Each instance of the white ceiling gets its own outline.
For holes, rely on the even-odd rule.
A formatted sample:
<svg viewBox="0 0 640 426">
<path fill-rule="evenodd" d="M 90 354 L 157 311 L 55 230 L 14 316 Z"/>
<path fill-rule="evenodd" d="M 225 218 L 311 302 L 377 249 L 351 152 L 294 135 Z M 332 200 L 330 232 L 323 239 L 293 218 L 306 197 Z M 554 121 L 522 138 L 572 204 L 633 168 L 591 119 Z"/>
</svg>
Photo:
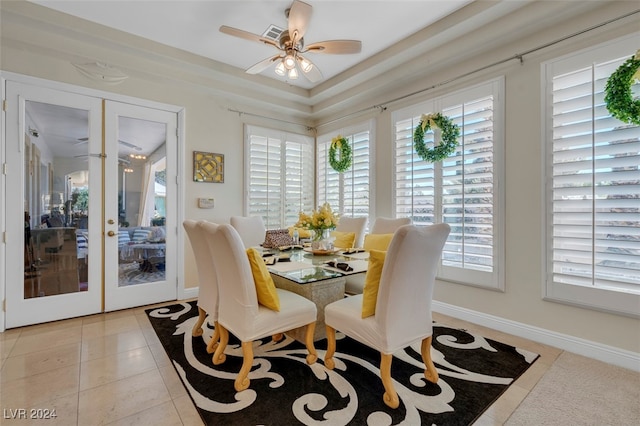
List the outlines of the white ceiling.
<svg viewBox="0 0 640 426">
<path fill-rule="evenodd" d="M 78 17 L 211 59 L 244 70 L 264 59 L 278 53 L 274 47 L 220 33 L 219 26 L 225 25 L 262 35 L 270 25 L 287 28 L 285 9 L 291 6 L 293 0 L 185 0 L 181 1 L 159 0 L 130 0 L 126 1 L 108 0 L 30 0 L 35 3 Z M 336 39 L 353 39 L 362 41 L 362 51 L 358 54 L 343 55 L 307 54 L 325 76 L 318 84 L 343 72 L 446 16 L 473 0 L 306 0 L 314 9 L 304 40 L 306 45 L 317 42 Z M 297 80 L 289 81 L 277 75 L 273 65 L 260 74 L 300 87 L 309 89 L 315 86 L 301 75 Z"/>
<path fill-rule="evenodd" d="M 585 11 L 604 6 L 609 1 L 462 0 L 305 0 L 314 8 L 305 37 L 305 44 L 337 39 L 354 39 L 362 41 L 362 53 L 349 55 L 307 54 L 324 75 L 324 79 L 313 85 L 302 76 L 294 81 L 287 81 L 275 74 L 273 65 L 258 76 L 245 75 L 244 70 L 278 52 L 275 47 L 221 33 L 219 27 L 225 25 L 260 35 L 271 25 L 287 28 L 286 10 L 294 0 L 30 0 L 31 7 L 19 7 L 21 2 L 2 2 L 2 7 L 18 24 L 42 25 L 55 36 L 104 38 L 105 45 L 116 49 L 130 42 L 133 51 L 157 61 L 175 58 L 189 70 L 207 79 L 207 90 L 218 95 L 232 108 L 235 103 L 272 109 L 304 119 L 330 120 L 347 102 L 354 108 L 370 105 L 380 97 L 394 99 L 409 79 L 447 66 L 447 62 L 460 56 L 475 55 L 484 64 L 491 60 L 494 48 L 513 40 L 544 36 L 546 27 L 569 20 Z M 32 115 L 41 133 L 66 120 L 60 115 L 51 120 L 34 109 Z M 152 42 L 117 37 L 114 30 L 127 32 Z M 157 146 L 158 141 L 137 142 L 147 154 Z M 75 146 L 81 136 L 68 134 L 67 143 Z M 41 6 L 52 9 L 43 15 Z M 127 69 L 126 64 L 118 63 L 116 67 Z M 70 19 L 65 13 L 84 20 Z M 132 134 L 126 137 L 134 141 L 137 136 Z M 535 44 L 525 44 L 529 49 Z"/>
</svg>

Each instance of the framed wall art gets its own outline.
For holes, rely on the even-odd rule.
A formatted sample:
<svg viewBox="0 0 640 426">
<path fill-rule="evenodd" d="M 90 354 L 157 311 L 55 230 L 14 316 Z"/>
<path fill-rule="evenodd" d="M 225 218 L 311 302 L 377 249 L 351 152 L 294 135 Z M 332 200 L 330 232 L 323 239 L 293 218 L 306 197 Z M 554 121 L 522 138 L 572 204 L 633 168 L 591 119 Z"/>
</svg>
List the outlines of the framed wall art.
<svg viewBox="0 0 640 426">
<path fill-rule="evenodd" d="M 197 182 L 203 182 L 224 183 L 224 155 L 222 154 L 195 151 L 193 152 L 194 172 L 194 176 L 193 180 Z"/>
</svg>

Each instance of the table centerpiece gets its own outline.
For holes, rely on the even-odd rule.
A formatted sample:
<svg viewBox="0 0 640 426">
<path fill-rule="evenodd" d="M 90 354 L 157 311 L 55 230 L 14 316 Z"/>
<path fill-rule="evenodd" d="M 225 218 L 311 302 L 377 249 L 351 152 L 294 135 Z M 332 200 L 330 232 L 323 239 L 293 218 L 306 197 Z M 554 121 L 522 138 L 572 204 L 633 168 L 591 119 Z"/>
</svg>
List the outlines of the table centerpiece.
<svg viewBox="0 0 640 426">
<path fill-rule="evenodd" d="M 313 210 L 311 214 L 300 212 L 298 221 L 295 225 L 295 227 L 301 228 L 313 231 L 313 235 L 312 239 L 311 248 L 314 252 L 329 251 L 333 250 L 333 237 L 331 237 L 331 231 L 334 231 L 339 221 L 339 215 L 333 212 L 329 203 L 324 203 L 320 208 Z"/>
</svg>

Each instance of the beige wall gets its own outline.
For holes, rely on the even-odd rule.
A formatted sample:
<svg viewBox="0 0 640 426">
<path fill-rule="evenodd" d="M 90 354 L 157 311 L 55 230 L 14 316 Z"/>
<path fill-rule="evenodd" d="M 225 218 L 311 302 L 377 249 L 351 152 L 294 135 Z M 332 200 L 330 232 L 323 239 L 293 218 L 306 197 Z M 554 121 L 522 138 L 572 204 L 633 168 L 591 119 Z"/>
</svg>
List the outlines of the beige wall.
<svg viewBox="0 0 640 426">
<path fill-rule="evenodd" d="M 377 216 L 392 216 L 392 169 L 387 162 L 380 159 L 392 158 L 392 111 L 499 76 L 505 76 L 506 111 L 505 148 L 506 167 L 504 180 L 506 205 L 505 242 L 505 293 L 446 282 L 438 282 L 433 297 L 438 301 L 547 330 L 640 353 L 640 320 L 543 300 L 543 197 L 541 113 L 541 64 L 545 61 L 638 31 L 637 20 L 629 20 L 620 25 L 612 25 L 526 56 L 522 64 L 514 60 L 437 89 L 386 105 L 384 100 L 399 98 L 398 93 L 412 93 L 448 80 L 453 77 L 543 44 L 544 37 L 515 41 L 495 50 L 487 57 L 471 57 L 458 63 L 455 67 L 417 78 L 402 88 L 373 100 L 370 105 L 379 104 L 388 106 L 383 113 L 376 111 L 321 128 L 320 133 L 327 133 L 372 117 L 376 119 L 376 156 L 379 160 L 375 165 L 375 212 Z M 579 31 L 605 19 L 594 12 L 579 20 L 570 21 L 552 29 L 558 36 Z"/>
<path fill-rule="evenodd" d="M 378 216 L 392 216 L 392 170 L 384 159 L 390 158 L 392 134 L 391 115 L 394 110 L 446 92 L 504 75 L 506 88 L 506 178 L 504 182 L 506 194 L 506 292 L 497 292 L 450 283 L 437 283 L 435 300 L 482 313 L 634 352 L 640 352 L 640 320 L 542 300 L 542 222 L 543 212 L 540 86 L 540 65 L 542 61 L 638 30 L 637 21 L 626 21 L 614 24 L 526 56 L 523 64 L 514 61 L 473 75 L 466 79 L 390 105 L 384 113 L 374 112 L 319 129 L 320 134 L 372 117 L 376 119 L 375 211 Z M 208 76 L 204 64 L 185 66 L 179 61 L 162 60 L 162 53 L 152 44 L 148 56 L 94 41 L 89 38 L 71 38 L 58 34 L 48 34 L 45 25 L 25 29 L 25 23 L 10 13 L 2 13 L 0 70 L 32 76 L 185 107 L 185 132 L 184 159 L 181 165 L 184 176 L 184 218 L 227 222 L 229 216 L 243 213 L 243 124 L 248 122 L 269 127 L 282 127 L 279 123 L 239 115 L 228 111 L 229 107 L 273 116 L 273 111 L 248 102 L 249 92 L 239 97 L 223 94 L 219 89 L 221 82 Z M 444 69 L 401 82 L 391 81 L 382 86 L 368 104 L 350 106 L 339 114 L 346 115 L 361 108 L 419 90 L 538 45 L 546 36 L 568 34 L 602 20 L 594 12 L 580 20 L 570 21 L 554 28 L 537 38 L 511 42 L 481 56 L 462 59 Z M 223 153 L 225 157 L 225 184 L 193 183 L 191 157 L 193 150 Z M 116 65 L 131 77 L 123 83 L 111 87 L 85 78 L 70 63 L 96 60 Z M 184 277 L 179 278 L 188 289 L 196 285 L 195 263 L 189 246 L 185 244 Z M 213 210 L 201 210 L 196 207 L 197 197 L 215 197 L 216 205 Z M 298 122 L 302 120 L 284 113 L 278 118 Z M 303 127 L 289 126 L 291 130 L 302 132 Z M 442 49 L 433 55 L 446 55 L 446 49 Z M 46 19 L 47 15 L 42 13 L 36 18 Z M 50 19 L 61 20 L 57 14 Z"/>
</svg>

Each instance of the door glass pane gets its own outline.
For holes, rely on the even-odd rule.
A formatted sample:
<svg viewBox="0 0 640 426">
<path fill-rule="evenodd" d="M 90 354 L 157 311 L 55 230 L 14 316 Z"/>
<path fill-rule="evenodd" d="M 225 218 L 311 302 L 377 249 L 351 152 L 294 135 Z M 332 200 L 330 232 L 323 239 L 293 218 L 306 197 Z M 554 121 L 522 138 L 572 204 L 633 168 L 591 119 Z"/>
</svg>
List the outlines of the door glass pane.
<svg viewBox="0 0 640 426">
<path fill-rule="evenodd" d="M 24 242 L 24 298 L 42 297 L 88 290 L 88 186 L 89 182 L 88 165 L 88 111 L 27 100 L 25 127 L 25 153 L 24 206 L 25 223 Z"/>
<path fill-rule="evenodd" d="M 118 240 L 119 278 L 118 283 L 120 287 L 165 280 L 166 232 L 165 224 L 166 220 L 166 124 L 157 122 L 126 117 L 120 117 L 118 121 L 118 217 L 119 225 Z"/>
</svg>

